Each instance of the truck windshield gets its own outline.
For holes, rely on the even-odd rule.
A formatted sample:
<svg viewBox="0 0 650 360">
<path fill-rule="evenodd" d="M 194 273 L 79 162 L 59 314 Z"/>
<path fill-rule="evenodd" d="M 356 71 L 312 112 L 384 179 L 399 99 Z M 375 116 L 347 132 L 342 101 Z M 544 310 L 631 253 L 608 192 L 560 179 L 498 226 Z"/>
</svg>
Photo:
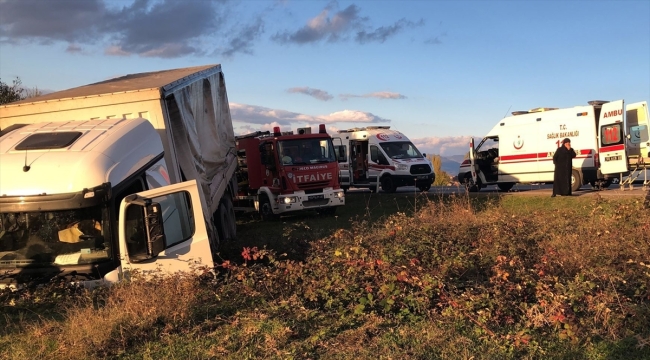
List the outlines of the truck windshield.
<svg viewBox="0 0 650 360">
<path fill-rule="evenodd" d="M 319 139 L 317 138 L 309 138 L 305 139 L 285 140 L 278 142 L 278 149 L 280 158 L 283 165 L 305 164 L 324 163 L 335 162 L 336 160 L 332 142 L 330 138 Z"/>
<path fill-rule="evenodd" d="M 382 143 L 379 143 L 385 153 L 391 158 L 396 159 L 419 158 L 423 157 L 416 147 L 410 142 L 386 142 Z"/>
<path fill-rule="evenodd" d="M 31 266 L 71 265 L 94 263 L 110 259 L 111 253 L 109 248 L 110 238 L 108 233 L 109 225 L 108 208 L 104 206 L 96 206 L 88 208 L 69 210 L 34 212 L 0 213 L 0 268 Z"/>
</svg>

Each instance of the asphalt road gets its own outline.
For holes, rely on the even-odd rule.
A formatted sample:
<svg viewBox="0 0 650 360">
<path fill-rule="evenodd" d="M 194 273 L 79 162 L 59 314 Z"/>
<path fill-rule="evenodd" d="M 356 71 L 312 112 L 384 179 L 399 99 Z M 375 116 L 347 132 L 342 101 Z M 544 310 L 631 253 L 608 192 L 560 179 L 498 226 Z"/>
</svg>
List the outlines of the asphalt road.
<svg viewBox="0 0 650 360">
<path fill-rule="evenodd" d="M 552 192 L 552 184 L 538 184 L 534 185 L 526 184 L 516 184 L 510 191 L 506 192 L 500 191 L 496 185 L 491 185 L 486 187 L 475 193 L 469 193 L 473 196 L 485 196 L 498 194 L 518 196 L 551 196 Z M 632 188 L 626 185 L 624 189 L 617 184 L 612 184 L 609 188 L 602 190 L 598 190 L 592 189 L 590 185 L 585 185 L 579 190 L 573 193 L 574 196 L 595 196 L 597 195 L 605 197 L 645 197 L 646 193 L 642 183 L 635 183 Z M 468 191 L 462 186 L 438 186 L 430 188 L 428 194 L 464 194 Z M 418 189 L 414 187 L 401 187 L 396 190 L 397 193 L 410 194 L 419 193 Z M 370 192 L 370 189 L 364 189 L 350 188 L 347 193 L 353 194 L 357 193 Z"/>
</svg>

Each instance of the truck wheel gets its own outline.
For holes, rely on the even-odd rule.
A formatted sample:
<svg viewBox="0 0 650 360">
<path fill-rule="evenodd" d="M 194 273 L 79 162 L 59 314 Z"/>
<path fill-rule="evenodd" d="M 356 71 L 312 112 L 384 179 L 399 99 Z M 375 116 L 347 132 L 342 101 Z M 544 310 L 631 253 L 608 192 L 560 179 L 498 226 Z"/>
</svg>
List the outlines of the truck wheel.
<svg viewBox="0 0 650 360">
<path fill-rule="evenodd" d="M 381 186 L 384 191 L 388 193 L 394 193 L 396 190 L 396 186 L 395 186 L 393 178 L 390 176 L 384 176 L 381 180 Z"/>
<path fill-rule="evenodd" d="M 271 204 L 269 198 L 265 195 L 260 195 L 259 200 L 259 213 L 262 220 L 265 221 L 273 220 L 277 218 L 277 217 L 278 216 L 273 213 Z"/>
<path fill-rule="evenodd" d="M 478 192 L 480 189 L 480 181 L 481 180 L 477 179 L 477 182 L 474 182 L 472 178 L 471 174 L 466 174 L 463 182 L 467 191 L 470 192 Z"/>
<path fill-rule="evenodd" d="M 216 225 L 220 241 L 226 242 L 230 241 L 234 241 L 236 237 L 236 225 L 235 214 L 233 204 L 231 199 L 227 193 L 221 200 L 219 206 L 217 210 Z"/>
<path fill-rule="evenodd" d="M 514 185 L 514 183 L 498 183 L 497 185 L 500 190 L 506 192 L 510 190 Z"/>
<path fill-rule="evenodd" d="M 579 171 L 575 169 L 572 170 L 571 181 L 571 188 L 572 192 L 579 190 L 582 185 L 582 182 Z"/>
</svg>

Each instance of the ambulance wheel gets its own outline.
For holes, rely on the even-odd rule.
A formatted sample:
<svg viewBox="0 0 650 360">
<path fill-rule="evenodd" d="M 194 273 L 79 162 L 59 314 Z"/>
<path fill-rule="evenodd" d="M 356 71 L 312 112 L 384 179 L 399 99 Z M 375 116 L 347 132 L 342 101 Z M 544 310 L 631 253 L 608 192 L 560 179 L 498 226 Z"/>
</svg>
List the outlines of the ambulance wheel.
<svg viewBox="0 0 650 360">
<path fill-rule="evenodd" d="M 472 178 L 471 174 L 466 174 L 466 175 L 463 182 L 468 192 L 478 192 L 480 189 L 480 180 L 477 179 L 477 182 L 474 182 Z"/>
<path fill-rule="evenodd" d="M 262 220 L 265 221 L 273 220 L 277 218 L 277 217 L 278 216 L 273 213 L 271 203 L 269 199 L 266 195 L 260 195 L 259 200 L 259 213 Z"/>
<path fill-rule="evenodd" d="M 396 191 L 396 187 L 394 183 L 394 181 L 392 177 L 388 175 L 389 176 L 384 176 L 381 180 L 381 186 L 384 191 L 388 193 L 393 193 Z"/>
<path fill-rule="evenodd" d="M 216 214 L 215 223 L 220 241 L 226 242 L 230 241 L 234 241 L 236 237 L 236 225 L 235 214 L 233 204 L 229 194 L 226 194 L 221 200 Z"/>
<path fill-rule="evenodd" d="M 514 185 L 514 183 L 498 183 L 497 185 L 500 190 L 501 191 L 506 192 L 510 190 Z"/>
<path fill-rule="evenodd" d="M 430 184 L 428 185 L 424 185 L 418 186 L 418 189 L 422 192 L 428 192 L 430 190 L 431 186 Z"/>
<path fill-rule="evenodd" d="M 582 182 L 579 171 L 575 169 L 572 170 L 571 181 L 571 188 L 572 192 L 576 191 L 580 189 L 582 185 Z"/>
</svg>

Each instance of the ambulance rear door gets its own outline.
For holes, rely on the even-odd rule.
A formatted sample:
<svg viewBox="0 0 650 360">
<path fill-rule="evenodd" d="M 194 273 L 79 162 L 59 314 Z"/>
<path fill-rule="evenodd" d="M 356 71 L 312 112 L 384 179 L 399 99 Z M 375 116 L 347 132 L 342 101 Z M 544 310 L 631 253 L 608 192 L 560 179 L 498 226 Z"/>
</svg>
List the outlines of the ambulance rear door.
<svg viewBox="0 0 650 360">
<path fill-rule="evenodd" d="M 599 128 L 599 158 L 601 166 L 601 172 L 608 175 L 624 173 L 628 171 L 628 163 L 624 133 L 624 100 L 619 100 L 603 104 L 600 115 Z"/>
<path fill-rule="evenodd" d="M 648 111 L 647 102 L 638 102 L 638 103 L 627 104 L 625 118 L 626 132 L 628 141 L 626 150 L 628 153 L 628 157 L 634 155 L 645 158 L 649 157 L 650 145 L 650 130 L 648 126 Z"/>
</svg>

